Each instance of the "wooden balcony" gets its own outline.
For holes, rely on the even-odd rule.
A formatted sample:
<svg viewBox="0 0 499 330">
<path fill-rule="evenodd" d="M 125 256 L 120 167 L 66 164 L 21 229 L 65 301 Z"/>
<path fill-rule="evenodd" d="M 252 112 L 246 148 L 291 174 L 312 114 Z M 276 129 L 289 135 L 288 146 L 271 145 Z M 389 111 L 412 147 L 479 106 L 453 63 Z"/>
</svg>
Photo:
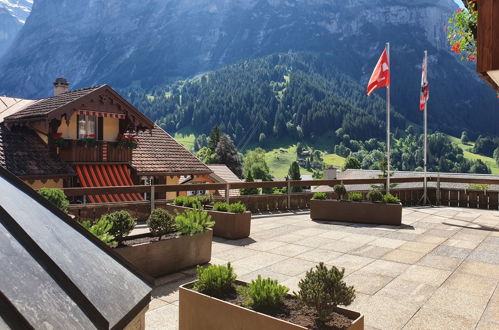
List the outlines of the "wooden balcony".
<svg viewBox="0 0 499 330">
<path fill-rule="evenodd" d="M 77 163 L 95 163 L 102 162 L 125 163 L 130 163 L 132 159 L 132 149 L 123 148 L 117 147 L 117 142 L 102 142 L 102 145 L 91 147 L 80 145 L 77 140 L 69 140 L 66 146 L 62 148 L 51 147 L 52 152 L 63 160 L 68 162 Z"/>
</svg>

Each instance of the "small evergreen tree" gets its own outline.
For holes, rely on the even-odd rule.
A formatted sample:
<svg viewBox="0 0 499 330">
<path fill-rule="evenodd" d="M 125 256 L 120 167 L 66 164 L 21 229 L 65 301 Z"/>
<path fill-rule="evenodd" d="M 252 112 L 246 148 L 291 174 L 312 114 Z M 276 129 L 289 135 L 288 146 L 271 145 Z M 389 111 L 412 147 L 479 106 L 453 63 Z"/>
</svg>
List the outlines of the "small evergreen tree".
<svg viewBox="0 0 499 330">
<path fill-rule="evenodd" d="M 288 177 L 287 175 L 288 180 L 301 180 L 300 168 L 297 162 L 295 160 L 291 165 L 288 171 Z M 304 188 L 300 187 L 292 187 L 292 192 L 302 192 Z"/>
<path fill-rule="evenodd" d="M 216 156 L 219 163 L 227 165 L 231 170 L 235 174 L 239 177 L 242 177 L 242 165 L 239 159 L 239 156 L 236 147 L 233 142 L 227 134 L 223 134 L 220 138 L 215 150 Z"/>
<path fill-rule="evenodd" d="M 346 158 L 344 166 L 345 169 L 361 169 L 361 163 L 355 158 L 350 156 Z"/>
<path fill-rule="evenodd" d="M 240 194 L 243 195 L 253 195 L 258 194 L 258 189 L 256 188 L 244 188 L 240 190 Z M 246 174 L 245 182 L 254 182 L 253 176 L 251 171 L 247 171 L 249 172 Z"/>
<path fill-rule="evenodd" d="M 463 131 L 461 135 L 461 141 L 464 145 L 465 144 L 469 143 L 469 137 L 467 131 Z"/>
<path fill-rule="evenodd" d="M 211 151 L 214 152 L 220 140 L 221 136 L 221 132 L 219 126 L 214 126 L 211 131 L 211 133 L 208 142 L 208 146 Z"/>
<path fill-rule="evenodd" d="M 499 166 L 499 147 L 498 147 L 494 150 L 493 157 L 495 160 L 497 165 L 498 164 Z"/>
</svg>

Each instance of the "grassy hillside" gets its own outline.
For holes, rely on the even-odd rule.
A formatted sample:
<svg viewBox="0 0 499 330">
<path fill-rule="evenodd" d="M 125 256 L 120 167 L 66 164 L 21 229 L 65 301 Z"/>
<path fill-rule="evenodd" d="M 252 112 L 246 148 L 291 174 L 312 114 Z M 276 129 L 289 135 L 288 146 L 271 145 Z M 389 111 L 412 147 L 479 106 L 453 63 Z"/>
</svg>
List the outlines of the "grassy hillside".
<svg viewBox="0 0 499 330">
<path fill-rule="evenodd" d="M 466 144 L 463 144 L 459 138 L 455 137 L 449 136 L 451 138 L 452 142 L 456 144 L 463 150 L 464 156 L 466 158 L 470 160 L 474 160 L 479 159 L 481 160 L 490 167 L 492 174 L 499 174 L 499 167 L 493 158 L 473 153 L 470 151 L 474 146 L 474 142 L 470 142 Z"/>
</svg>

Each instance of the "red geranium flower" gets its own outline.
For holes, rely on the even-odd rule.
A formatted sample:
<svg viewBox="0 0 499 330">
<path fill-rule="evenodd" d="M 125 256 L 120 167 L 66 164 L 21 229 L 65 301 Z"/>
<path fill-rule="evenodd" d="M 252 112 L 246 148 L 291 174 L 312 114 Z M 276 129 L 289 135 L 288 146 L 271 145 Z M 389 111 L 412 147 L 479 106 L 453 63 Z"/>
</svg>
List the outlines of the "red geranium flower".
<svg viewBox="0 0 499 330">
<path fill-rule="evenodd" d="M 468 56 L 468 59 L 471 61 L 476 61 L 476 58 L 474 54 L 472 54 Z"/>
<path fill-rule="evenodd" d="M 451 49 L 453 51 L 457 54 L 459 54 L 461 52 L 460 49 L 460 43 L 458 42 L 454 44 Z"/>
<path fill-rule="evenodd" d="M 58 139 L 62 138 L 62 133 L 58 132 L 54 134 L 53 134 L 52 138 L 54 139 Z"/>
</svg>

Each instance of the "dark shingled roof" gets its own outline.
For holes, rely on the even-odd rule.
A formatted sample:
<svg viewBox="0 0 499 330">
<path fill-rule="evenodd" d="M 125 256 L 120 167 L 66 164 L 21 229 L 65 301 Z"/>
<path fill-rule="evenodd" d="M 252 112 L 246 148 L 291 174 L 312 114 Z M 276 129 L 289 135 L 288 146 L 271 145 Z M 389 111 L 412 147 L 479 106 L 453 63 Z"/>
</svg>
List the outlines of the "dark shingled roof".
<svg viewBox="0 0 499 330">
<path fill-rule="evenodd" d="M 40 137 L 32 130 L 25 128 L 16 127 L 9 129 L 0 124 L 0 165 L 18 176 L 30 176 L 59 177 L 65 175 L 75 175 L 74 171 L 70 165 L 55 157 L 51 156 L 48 147 Z"/>
<path fill-rule="evenodd" d="M 147 130 L 138 134 L 139 143 L 137 148 L 133 150 L 132 163 L 132 167 L 136 169 L 139 175 L 169 175 L 208 174 L 212 172 L 209 168 L 162 129 L 156 125 L 150 132 Z"/>
<path fill-rule="evenodd" d="M 51 112 L 86 95 L 104 86 L 103 84 L 102 86 L 97 86 L 74 90 L 55 96 L 41 99 L 32 104 L 28 106 L 22 110 L 5 118 L 7 121 L 29 119 L 47 116 Z"/>
</svg>

